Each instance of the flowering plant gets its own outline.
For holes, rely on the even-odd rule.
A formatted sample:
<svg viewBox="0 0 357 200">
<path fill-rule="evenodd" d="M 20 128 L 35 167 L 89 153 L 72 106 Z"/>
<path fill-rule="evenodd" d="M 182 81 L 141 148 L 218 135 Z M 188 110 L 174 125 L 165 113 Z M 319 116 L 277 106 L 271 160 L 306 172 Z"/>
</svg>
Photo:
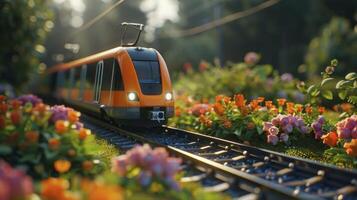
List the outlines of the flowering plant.
<svg viewBox="0 0 357 200">
<path fill-rule="evenodd" d="M 15 166 L 23 166 L 31 176 L 37 179 L 57 175 L 73 175 L 75 172 L 83 175 L 90 175 L 102 171 L 103 165 L 95 155 L 97 152 L 93 149 L 97 146 L 88 129 L 83 128 L 83 125 L 79 121 L 80 113 L 70 108 L 62 106 L 57 106 L 51 107 L 42 103 L 42 100 L 35 96 L 31 95 L 26 95 L 10 101 L 3 96 L 0 97 L 0 157 L 4 159 Z"/>
<path fill-rule="evenodd" d="M 113 158 L 112 171 L 122 177 L 122 181 L 128 184 L 131 182 L 137 183 L 145 188 L 156 187 L 160 186 L 167 189 L 180 190 L 179 185 L 176 179 L 176 175 L 180 170 L 180 166 L 181 160 L 176 158 L 170 157 L 167 152 L 164 148 L 157 148 L 153 149 L 148 145 L 146 144 L 142 146 L 137 146 L 127 152 L 126 154 Z"/>
<path fill-rule="evenodd" d="M 14 169 L 8 164 L 2 160 L 0 160 L 0 199 L 6 200 L 23 199 L 29 198 L 30 196 L 33 192 L 33 186 L 31 178 L 29 177 L 22 171 Z"/>
</svg>

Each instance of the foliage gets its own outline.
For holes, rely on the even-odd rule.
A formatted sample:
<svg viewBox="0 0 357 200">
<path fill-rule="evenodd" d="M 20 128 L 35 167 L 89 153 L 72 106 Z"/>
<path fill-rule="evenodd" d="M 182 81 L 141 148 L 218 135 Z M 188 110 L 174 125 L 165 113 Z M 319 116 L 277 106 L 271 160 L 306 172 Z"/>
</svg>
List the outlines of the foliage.
<svg viewBox="0 0 357 200">
<path fill-rule="evenodd" d="M 90 135 L 90 130 L 83 128 L 82 124 L 78 122 L 80 113 L 64 106 L 57 106 L 51 107 L 42 103 L 43 101 L 32 95 L 26 95 L 13 100 L 6 100 L 4 96 L 1 96 L 0 104 L 1 108 L 0 121 L 0 157 L 7 161 L 14 166 L 20 166 L 27 170 L 30 175 L 36 179 L 61 175 L 69 177 L 75 174 L 79 174 L 87 176 L 97 174 L 102 171 L 105 167 L 98 155 L 100 152 L 100 146 L 95 143 L 94 136 Z"/>
<path fill-rule="evenodd" d="M 187 96 L 194 95 L 195 99 L 200 99 L 204 102 L 213 99 L 218 94 L 223 94 L 231 96 L 237 93 L 244 93 L 246 97 L 253 98 L 263 96 L 270 99 L 279 98 L 285 98 L 292 99 L 297 102 L 304 102 L 304 97 L 296 88 L 297 80 L 290 74 L 286 73 L 279 76 L 278 72 L 274 70 L 271 65 L 266 65 L 256 64 L 258 61 L 258 57 L 253 63 L 248 53 L 245 59 L 245 63 L 241 63 L 231 64 L 223 68 L 203 62 L 199 65 L 200 72 L 194 72 L 189 63 L 185 64 L 184 68 L 186 72 L 181 74 L 173 87 L 179 96 Z"/>
<path fill-rule="evenodd" d="M 336 58 L 341 61 L 338 68 L 336 68 L 336 75 L 341 76 L 347 73 L 350 68 L 357 65 L 357 59 L 355 53 L 357 50 L 357 35 L 348 20 L 339 17 L 335 17 L 323 28 L 320 35 L 316 37 L 310 42 L 309 47 L 306 54 L 306 64 L 310 73 L 310 75 L 319 71 L 323 71 L 323 66 L 327 65 L 330 58 Z"/>
<path fill-rule="evenodd" d="M 354 105 L 350 109 L 346 109 L 346 111 L 342 113 L 342 117 L 356 112 L 357 104 L 357 76 L 356 72 L 352 72 L 347 74 L 344 79 L 338 81 L 332 90 L 325 86 L 337 79 L 335 77 L 331 77 L 338 65 L 338 61 L 335 59 L 331 61 L 330 66 L 327 66 L 323 72 L 321 72 L 321 81 L 315 84 L 308 86 L 304 85 L 298 85 L 299 90 L 305 94 L 308 102 L 312 104 L 316 104 L 323 101 L 322 99 L 332 100 L 336 94 L 340 99 L 346 103 L 350 103 Z M 344 104 L 347 105 L 349 104 Z"/>
<path fill-rule="evenodd" d="M 39 59 L 45 52 L 44 46 L 42 45 L 47 34 L 51 30 L 54 25 L 52 21 L 52 13 L 48 10 L 47 0 L 31 0 L 27 1 L 17 0 L 5 0 L 0 2 L 0 37 L 2 40 L 0 48 L 0 53 L 1 57 L 0 62 L 0 80 L 6 80 L 14 86 L 18 87 L 24 84 L 28 79 L 30 74 L 29 73 L 42 68 L 39 68 Z"/>
</svg>

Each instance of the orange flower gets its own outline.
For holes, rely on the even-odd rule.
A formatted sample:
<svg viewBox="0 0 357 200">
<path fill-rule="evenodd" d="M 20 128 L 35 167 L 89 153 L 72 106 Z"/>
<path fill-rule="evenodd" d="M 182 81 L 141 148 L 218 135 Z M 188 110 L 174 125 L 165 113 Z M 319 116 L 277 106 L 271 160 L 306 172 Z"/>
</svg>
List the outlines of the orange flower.
<svg viewBox="0 0 357 200">
<path fill-rule="evenodd" d="M 72 110 L 69 110 L 68 113 L 68 119 L 70 123 L 75 123 L 79 121 L 80 113 L 76 111 Z"/>
<path fill-rule="evenodd" d="M 292 102 L 287 102 L 286 104 L 287 108 L 287 112 L 290 114 L 293 114 L 295 111 L 294 107 L 294 103 Z"/>
<path fill-rule="evenodd" d="M 54 164 L 54 167 L 56 171 L 60 173 L 64 173 L 68 171 L 71 167 L 71 162 L 67 160 L 56 160 Z"/>
<path fill-rule="evenodd" d="M 354 157 L 357 157 L 357 139 L 352 139 L 351 142 L 347 142 L 344 144 L 344 148 L 345 148 L 347 154 Z"/>
<path fill-rule="evenodd" d="M 16 125 L 20 123 L 21 119 L 21 115 L 19 111 L 12 111 L 10 115 L 11 121 L 14 125 Z"/>
<path fill-rule="evenodd" d="M 242 115 L 243 116 L 244 116 L 248 115 L 249 111 L 248 107 L 247 106 L 243 106 L 240 110 L 240 111 Z"/>
<path fill-rule="evenodd" d="M 250 105 L 252 109 L 253 111 L 254 109 L 254 111 L 259 109 L 260 108 L 258 100 L 252 100 L 250 103 Z"/>
<path fill-rule="evenodd" d="M 25 136 L 26 140 L 30 143 L 37 143 L 39 136 L 39 135 L 37 131 L 27 131 L 25 134 Z"/>
<path fill-rule="evenodd" d="M 218 95 L 215 97 L 216 103 L 222 103 L 222 100 L 225 104 L 229 103 L 230 99 L 231 101 L 231 98 L 224 95 Z"/>
<path fill-rule="evenodd" d="M 307 114 L 311 114 L 312 112 L 313 111 L 311 106 L 307 106 L 305 107 L 305 111 Z"/>
<path fill-rule="evenodd" d="M 337 145 L 338 137 L 337 133 L 333 131 L 331 132 L 330 132 L 327 134 L 322 136 L 321 138 L 323 141 L 323 143 L 331 147 L 333 147 Z"/>
<path fill-rule="evenodd" d="M 353 107 L 353 105 L 349 103 L 344 103 L 340 105 L 342 110 L 345 112 L 349 112 L 347 113 L 351 112 L 351 111 Z"/>
<path fill-rule="evenodd" d="M 278 110 L 274 105 L 270 110 L 272 113 L 277 114 L 278 114 L 279 111 Z"/>
<path fill-rule="evenodd" d="M 50 138 L 48 142 L 49 148 L 52 150 L 56 150 L 58 149 L 60 145 L 60 141 L 56 138 Z"/>
<path fill-rule="evenodd" d="M 273 106 L 272 101 L 265 101 L 265 106 L 269 109 Z"/>
<path fill-rule="evenodd" d="M 296 107 L 296 111 L 300 113 L 300 111 L 301 113 L 303 109 L 303 105 L 299 104 L 296 104 L 295 107 Z"/>
<path fill-rule="evenodd" d="M 69 184 L 67 180 L 59 178 L 47 178 L 49 179 L 42 180 L 41 183 L 41 199 L 50 200 L 66 200 L 71 199 L 70 196 L 66 190 L 69 188 Z"/>
<path fill-rule="evenodd" d="M 225 121 L 224 119 L 223 126 L 228 129 L 232 127 L 232 122 L 230 120 L 226 119 Z"/>
<path fill-rule="evenodd" d="M 90 171 L 93 167 L 93 162 L 88 160 L 87 160 L 83 162 L 82 165 L 82 169 L 85 171 Z"/>
<path fill-rule="evenodd" d="M 84 140 L 87 136 L 91 134 L 91 131 L 89 129 L 81 128 L 79 131 L 79 139 Z"/>
<path fill-rule="evenodd" d="M 182 110 L 181 112 L 181 108 L 177 107 L 175 107 L 175 116 L 177 117 L 181 116 Z"/>
<path fill-rule="evenodd" d="M 239 94 L 235 95 L 235 103 L 238 108 L 241 108 L 245 106 L 245 99 L 243 94 Z"/>
<path fill-rule="evenodd" d="M 263 97 L 258 97 L 256 100 L 260 103 L 264 101 L 265 98 Z"/>
<path fill-rule="evenodd" d="M 100 183 L 92 182 L 87 180 L 83 180 L 81 183 L 81 189 L 86 193 L 87 193 L 88 200 L 95 200 L 99 199 L 104 200 L 123 200 L 121 188 L 115 185 L 105 185 Z"/>
<path fill-rule="evenodd" d="M 284 105 L 286 101 L 286 99 L 282 98 L 278 99 L 277 100 L 279 106 L 284 106 Z"/>
<path fill-rule="evenodd" d="M 37 105 L 33 108 L 33 112 L 34 111 L 41 113 L 42 113 L 46 111 L 46 105 L 42 103 L 40 103 L 36 104 Z"/>
<path fill-rule="evenodd" d="M 16 110 L 21 106 L 22 102 L 18 100 L 14 99 L 16 100 L 12 100 L 11 103 L 13 109 Z"/>
<path fill-rule="evenodd" d="M 6 96 L 2 95 L 0 95 L 0 102 L 2 102 L 6 100 Z"/>
<path fill-rule="evenodd" d="M 55 129 L 58 134 L 62 134 L 66 132 L 68 128 L 68 122 L 66 121 L 61 120 L 57 120 L 55 123 Z"/>
<path fill-rule="evenodd" d="M 325 112 L 325 108 L 323 107 L 318 107 L 318 111 L 321 115 L 322 114 Z"/>
<path fill-rule="evenodd" d="M 255 124 L 252 122 L 248 122 L 247 125 L 247 129 L 249 129 L 250 130 L 255 128 Z"/>
<path fill-rule="evenodd" d="M 8 109 L 8 105 L 5 103 L 0 103 L 0 113 L 6 113 Z"/>
<path fill-rule="evenodd" d="M 225 110 L 222 104 L 218 103 L 215 103 L 213 106 L 215 112 L 219 115 L 223 115 Z"/>
</svg>

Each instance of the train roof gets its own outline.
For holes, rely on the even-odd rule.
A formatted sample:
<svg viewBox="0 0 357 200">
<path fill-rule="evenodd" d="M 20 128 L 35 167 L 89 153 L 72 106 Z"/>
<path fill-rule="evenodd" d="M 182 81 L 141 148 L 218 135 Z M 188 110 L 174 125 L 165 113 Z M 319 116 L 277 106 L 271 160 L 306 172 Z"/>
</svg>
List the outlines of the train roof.
<svg viewBox="0 0 357 200">
<path fill-rule="evenodd" d="M 49 73 L 54 73 L 56 72 L 65 70 L 70 68 L 82 66 L 84 64 L 90 63 L 97 62 L 101 60 L 114 57 L 123 49 L 127 50 L 131 57 L 132 57 L 138 60 L 153 60 L 157 57 L 156 53 L 152 48 L 136 47 L 120 47 L 122 46 L 118 47 L 101 52 L 92 55 L 79 59 L 71 61 L 67 63 L 61 63 L 47 69 L 46 73 L 51 74 Z M 138 54 L 135 50 L 138 49 L 143 50 L 145 51 L 140 51 L 143 53 Z"/>
</svg>

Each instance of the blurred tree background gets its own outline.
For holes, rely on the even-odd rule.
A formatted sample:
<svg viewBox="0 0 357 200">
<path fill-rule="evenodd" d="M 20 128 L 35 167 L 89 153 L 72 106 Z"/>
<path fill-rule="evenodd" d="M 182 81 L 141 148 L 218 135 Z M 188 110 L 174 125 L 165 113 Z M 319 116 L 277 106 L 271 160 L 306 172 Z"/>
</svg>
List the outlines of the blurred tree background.
<svg viewBox="0 0 357 200">
<path fill-rule="evenodd" d="M 233 13 L 253 8 L 268 0 L 160 0 L 127 0 L 88 28 L 82 29 L 85 24 L 116 3 L 118 0 L 30 0 L 26 1 L 14 0 L 2 0 L 0 4 L 0 23 L 1 45 L 0 76 L 2 81 L 6 81 L 16 86 L 21 86 L 29 77 L 37 78 L 29 72 L 42 72 L 45 68 L 57 63 L 88 55 L 120 45 L 121 23 L 126 21 L 146 24 L 146 30 L 139 44 L 145 46 L 156 48 L 162 53 L 172 73 L 179 72 L 185 63 L 191 63 L 195 68 L 203 60 L 217 64 L 223 65 L 228 62 L 237 62 L 242 61 L 245 54 L 250 51 L 258 52 L 262 57 L 262 63 L 268 63 L 281 72 L 290 72 L 296 74 L 302 79 L 317 73 L 333 58 L 339 59 L 341 64 L 337 71 L 340 75 L 357 67 L 357 0 L 302 0 L 296 1 L 290 0 L 280 1 L 274 5 L 253 14 L 200 33 L 187 36 L 178 36 L 173 33 L 199 26 L 222 18 Z M 81 46 L 78 54 L 74 54 L 63 46 L 67 43 L 77 43 Z"/>
</svg>

